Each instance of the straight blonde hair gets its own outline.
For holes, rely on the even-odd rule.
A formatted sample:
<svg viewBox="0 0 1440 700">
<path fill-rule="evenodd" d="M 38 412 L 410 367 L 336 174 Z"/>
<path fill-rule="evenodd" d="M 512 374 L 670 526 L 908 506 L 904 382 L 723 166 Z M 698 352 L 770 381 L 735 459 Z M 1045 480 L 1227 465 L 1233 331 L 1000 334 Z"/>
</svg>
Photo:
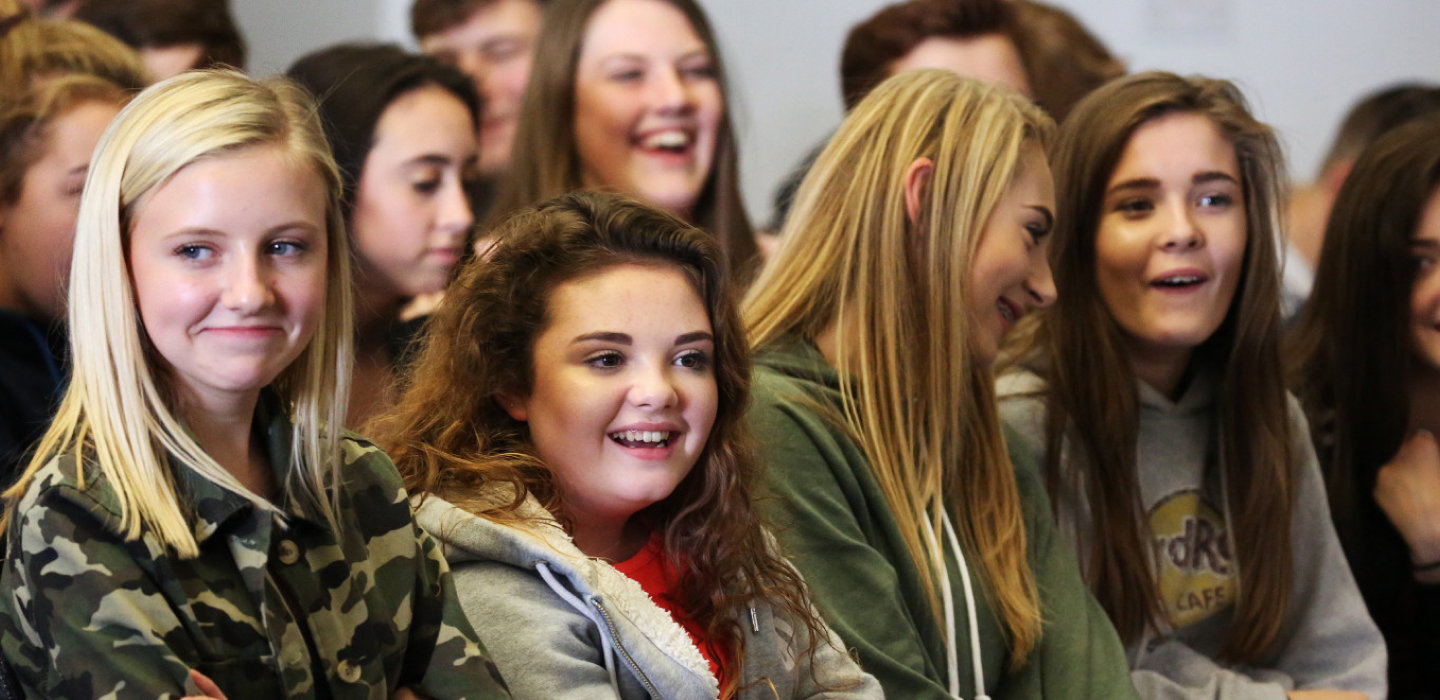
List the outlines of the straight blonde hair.
<svg viewBox="0 0 1440 700">
<path fill-rule="evenodd" d="M 201 449 L 177 415 L 174 394 L 140 320 L 127 262 L 130 225 L 148 195 L 189 164 L 203 159 L 222 158 L 252 147 L 277 146 L 316 169 L 327 187 L 327 266 L 325 302 L 319 327 L 307 348 L 273 383 L 294 423 L 289 491 L 311 501 L 333 525 L 336 521 L 335 491 L 345 413 L 351 352 L 349 255 L 339 201 L 341 182 L 308 95 L 283 79 L 256 81 L 232 71 L 184 73 L 146 90 L 122 111 L 103 136 L 90 167 L 79 212 L 69 295 L 69 322 L 72 377 L 56 417 L 17 484 L 6 491 L 6 522 L 38 471 L 53 459 L 73 454 L 82 489 L 90 463 L 113 488 L 120 505 L 120 529 L 129 541 L 148 533 L 182 557 L 198 556 L 189 507 L 177 494 L 173 469 L 182 463 L 203 478 L 269 511 L 279 509 L 247 488 Z"/>
<path fill-rule="evenodd" d="M 933 575 L 922 580 L 938 622 L 942 619 L 935 586 L 945 571 L 944 558 L 926 546 L 920 532 L 927 519 L 938 533 L 941 503 L 953 502 L 958 534 L 966 549 L 979 555 L 981 572 L 1010 634 L 1011 668 L 1021 667 L 1042 633 L 1036 581 L 1026 558 L 1026 534 L 1016 483 L 998 418 L 991 369 L 973 357 L 966 301 L 973 261 L 984 224 L 1016 176 L 1025 148 L 1049 145 L 1054 122 L 1021 96 L 940 70 L 906 72 L 883 83 L 853 110 L 802 183 L 793 213 L 782 232 L 782 248 L 761 274 L 743 303 L 752 345 L 762 350 L 790 333 L 812 338 L 833 324 L 837 331 L 837 369 L 855 379 L 841 384 L 843 416 L 834 416 L 864 450 L 918 569 Z M 923 157 L 936 164 L 915 225 L 908 224 L 904 182 L 909 165 Z"/>
</svg>

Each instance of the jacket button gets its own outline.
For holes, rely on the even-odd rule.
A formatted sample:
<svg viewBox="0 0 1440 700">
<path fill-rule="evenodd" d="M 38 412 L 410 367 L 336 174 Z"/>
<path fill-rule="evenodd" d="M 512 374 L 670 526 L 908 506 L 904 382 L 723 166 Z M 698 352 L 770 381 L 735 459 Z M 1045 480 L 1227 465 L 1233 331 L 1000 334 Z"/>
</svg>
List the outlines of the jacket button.
<svg viewBox="0 0 1440 700">
<path fill-rule="evenodd" d="M 282 564 L 289 565 L 295 564 L 299 558 L 299 551 L 298 547 L 293 541 L 287 540 L 282 540 L 279 545 L 279 557 Z"/>
<path fill-rule="evenodd" d="M 337 669 L 340 679 L 347 683 L 354 683 L 360 680 L 362 674 L 362 670 L 360 666 L 348 660 L 340 661 Z"/>
</svg>

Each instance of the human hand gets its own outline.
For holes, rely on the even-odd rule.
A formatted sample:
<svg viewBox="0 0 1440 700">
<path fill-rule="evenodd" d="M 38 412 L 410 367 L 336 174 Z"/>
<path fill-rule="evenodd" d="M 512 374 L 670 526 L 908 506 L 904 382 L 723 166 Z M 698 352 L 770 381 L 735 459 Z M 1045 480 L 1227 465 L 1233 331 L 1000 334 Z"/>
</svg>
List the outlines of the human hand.
<svg viewBox="0 0 1440 700">
<path fill-rule="evenodd" d="M 204 695 L 196 696 L 188 696 L 181 700 L 228 700 L 225 695 L 212 680 L 197 670 L 192 669 L 190 672 L 192 680 L 197 688 Z"/>
<path fill-rule="evenodd" d="M 421 696 L 420 696 L 408 688 L 401 688 L 393 693 L 390 697 L 390 700 L 429 700 Z"/>
<path fill-rule="evenodd" d="M 1369 700 L 1367 696 L 1363 693 L 1353 691 L 1331 690 L 1297 690 L 1287 692 L 1287 697 L 1291 700 Z"/>
<path fill-rule="evenodd" d="M 1380 469 L 1377 476 L 1374 494 L 1377 503 L 1408 544 L 1414 564 L 1425 564 L 1440 561 L 1440 451 L 1435 438 L 1429 431 L 1419 430 L 1406 439 L 1393 459 Z M 1440 570 L 1425 573 L 1440 576 Z"/>
</svg>

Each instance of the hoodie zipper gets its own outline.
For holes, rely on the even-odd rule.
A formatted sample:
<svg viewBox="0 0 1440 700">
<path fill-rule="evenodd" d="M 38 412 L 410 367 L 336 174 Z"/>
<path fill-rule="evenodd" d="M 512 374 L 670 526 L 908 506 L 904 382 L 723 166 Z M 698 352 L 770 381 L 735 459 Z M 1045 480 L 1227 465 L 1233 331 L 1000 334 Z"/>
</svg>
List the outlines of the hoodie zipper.
<svg viewBox="0 0 1440 700">
<path fill-rule="evenodd" d="M 591 603 L 605 621 L 615 646 L 630 667 L 636 674 L 651 697 L 657 700 L 664 700 L 654 685 L 633 659 L 620 640 L 617 628 L 608 612 L 599 601 L 592 600 Z"/>
</svg>

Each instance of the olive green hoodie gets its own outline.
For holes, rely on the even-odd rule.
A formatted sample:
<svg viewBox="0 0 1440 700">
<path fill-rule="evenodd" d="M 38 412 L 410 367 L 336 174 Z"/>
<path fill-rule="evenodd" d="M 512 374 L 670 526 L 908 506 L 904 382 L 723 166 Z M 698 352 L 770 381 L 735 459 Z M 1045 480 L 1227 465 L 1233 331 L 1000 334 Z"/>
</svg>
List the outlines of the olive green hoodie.
<svg viewBox="0 0 1440 700">
<path fill-rule="evenodd" d="M 763 503 L 787 554 L 805 577 L 823 617 L 858 656 L 862 667 L 880 681 L 888 697 L 916 700 L 947 698 L 949 651 L 925 593 L 918 568 L 905 547 L 895 519 L 861 449 L 839 427 L 822 415 L 819 406 L 840 408 L 840 378 L 811 342 L 796 339 L 773 346 L 758 358 L 749 421 L 761 448 L 769 496 Z M 1015 470 L 1028 539 L 1027 554 L 1039 587 L 1044 623 L 1042 639 L 1018 672 L 1009 670 L 1008 643 L 997 612 L 983 582 L 977 585 L 978 639 L 972 637 L 966 620 L 968 611 L 957 561 L 947 550 L 947 570 L 955 599 L 957 677 L 962 698 L 977 697 L 971 645 L 979 644 L 985 694 L 995 698 L 1137 698 L 1119 639 L 1104 612 L 1084 586 L 1070 545 L 1058 537 L 1037 465 L 1023 465 Z"/>
</svg>

